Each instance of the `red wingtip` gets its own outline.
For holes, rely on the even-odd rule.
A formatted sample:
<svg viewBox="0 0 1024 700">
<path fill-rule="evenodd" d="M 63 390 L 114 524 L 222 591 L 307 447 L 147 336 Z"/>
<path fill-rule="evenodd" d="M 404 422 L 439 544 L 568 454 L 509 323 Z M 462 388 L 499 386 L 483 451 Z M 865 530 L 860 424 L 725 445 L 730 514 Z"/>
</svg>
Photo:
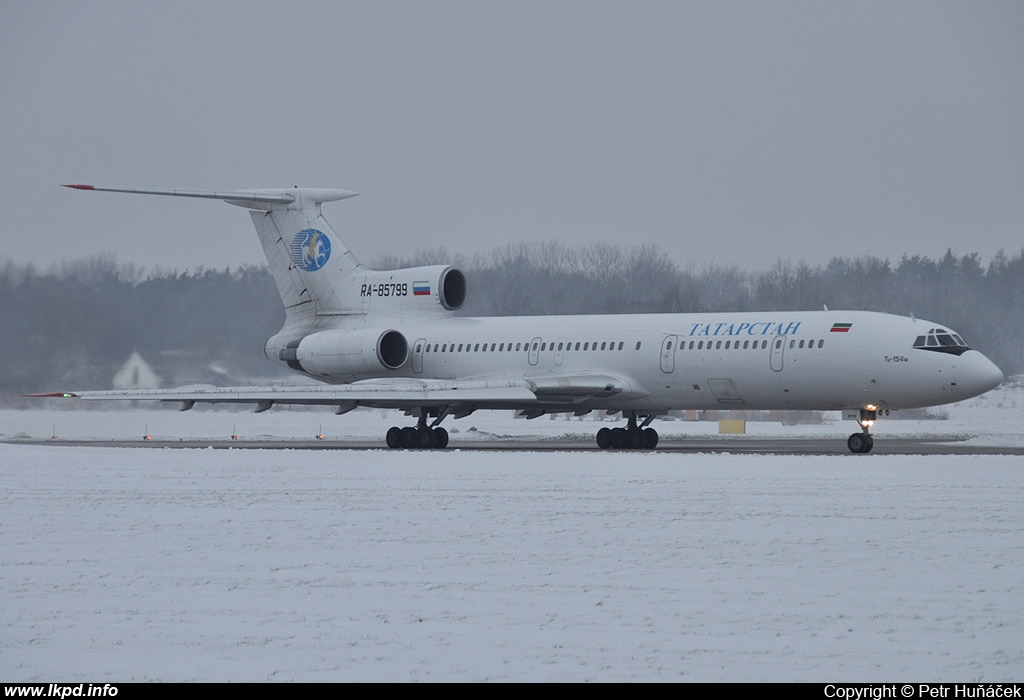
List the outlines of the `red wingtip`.
<svg viewBox="0 0 1024 700">
<path fill-rule="evenodd" d="M 82 184 L 65 184 L 64 187 L 82 190 L 93 190 L 96 188 L 92 185 Z"/>
</svg>

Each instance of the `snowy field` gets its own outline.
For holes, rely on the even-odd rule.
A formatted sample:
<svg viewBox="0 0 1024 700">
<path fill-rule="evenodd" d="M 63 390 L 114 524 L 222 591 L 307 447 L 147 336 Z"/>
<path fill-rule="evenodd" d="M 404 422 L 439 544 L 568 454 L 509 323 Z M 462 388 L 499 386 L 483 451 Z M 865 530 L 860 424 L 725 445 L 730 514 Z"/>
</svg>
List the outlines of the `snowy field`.
<svg viewBox="0 0 1024 700">
<path fill-rule="evenodd" d="M 661 681 L 1021 681 L 1024 666 L 1024 456 L 809 456 L 580 452 L 185 450 L 0 444 L 0 600 L 0 676 L 6 681 L 349 681 L 494 682 Z M 378 436 L 397 418 L 363 410 L 339 418 L 328 411 L 75 411 L 0 411 L 1 438 L 175 437 L 240 435 L 240 439 Z M 1018 381 L 946 411 L 948 420 L 885 420 L 874 435 L 968 436 L 975 444 L 1024 445 L 1024 394 Z M 454 445 L 477 435 L 519 437 L 593 433 L 599 423 L 479 414 L 448 424 Z M 843 441 L 854 425 L 839 421 L 811 426 L 748 423 L 749 435 L 827 435 Z M 716 435 L 716 423 L 657 422 L 661 434 Z"/>
</svg>

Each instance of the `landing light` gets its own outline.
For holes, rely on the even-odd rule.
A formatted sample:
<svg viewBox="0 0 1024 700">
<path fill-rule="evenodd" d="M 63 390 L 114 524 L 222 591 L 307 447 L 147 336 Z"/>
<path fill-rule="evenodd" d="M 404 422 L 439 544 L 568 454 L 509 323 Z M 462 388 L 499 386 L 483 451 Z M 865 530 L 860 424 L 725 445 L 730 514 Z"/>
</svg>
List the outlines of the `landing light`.
<svg viewBox="0 0 1024 700">
<path fill-rule="evenodd" d="M 863 420 L 859 422 L 861 426 L 866 429 L 871 427 L 873 425 L 874 421 L 870 420 Z"/>
</svg>

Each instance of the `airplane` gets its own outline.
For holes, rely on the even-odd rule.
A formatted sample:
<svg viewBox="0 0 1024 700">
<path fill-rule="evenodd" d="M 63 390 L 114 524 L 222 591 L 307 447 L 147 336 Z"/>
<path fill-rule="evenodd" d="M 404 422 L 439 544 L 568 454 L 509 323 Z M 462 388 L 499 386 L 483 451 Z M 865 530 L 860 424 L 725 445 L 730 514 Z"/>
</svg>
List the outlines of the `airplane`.
<svg viewBox="0 0 1024 700">
<path fill-rule="evenodd" d="M 839 411 L 860 426 L 846 441 L 851 453 L 871 453 L 873 423 L 893 410 L 937 406 L 978 396 L 1003 382 L 1001 369 L 945 325 L 921 319 L 868 311 L 724 312 L 470 318 L 456 315 L 469 294 L 465 274 L 449 264 L 379 271 L 366 268 L 321 215 L 322 204 L 355 196 L 354 191 L 302 187 L 224 191 L 130 188 L 64 185 L 77 190 L 216 199 L 249 210 L 286 312 L 283 328 L 265 342 L 265 357 L 319 382 L 300 385 L 252 387 L 193 386 L 170 389 L 54 392 L 31 395 L 89 400 L 151 400 L 180 403 L 183 411 L 199 403 L 251 404 L 258 413 L 280 404 L 332 406 L 339 415 L 361 407 L 397 409 L 416 419 L 415 425 L 389 427 L 384 438 L 388 448 L 443 449 L 450 443 L 442 421 L 466 417 L 478 410 L 509 410 L 529 419 L 556 412 L 581 416 L 597 410 L 621 416 L 626 425 L 595 432 L 599 449 L 654 449 L 659 442 L 652 421 L 680 409 L 812 410 Z"/>
</svg>

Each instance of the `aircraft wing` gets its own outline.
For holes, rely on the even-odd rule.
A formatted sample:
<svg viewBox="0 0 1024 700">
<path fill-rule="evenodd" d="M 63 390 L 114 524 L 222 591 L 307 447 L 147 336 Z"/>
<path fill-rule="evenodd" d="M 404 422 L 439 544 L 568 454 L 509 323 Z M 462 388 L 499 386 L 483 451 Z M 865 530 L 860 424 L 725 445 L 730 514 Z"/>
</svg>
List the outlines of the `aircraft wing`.
<svg viewBox="0 0 1024 700">
<path fill-rule="evenodd" d="M 325 384 L 252 387 L 221 387 L 203 385 L 166 389 L 115 390 L 52 392 L 24 395 L 39 398 L 67 398 L 85 400 L 149 400 L 181 403 L 185 411 L 198 403 L 231 403 L 256 405 L 259 412 L 276 404 L 336 406 L 340 414 L 359 406 L 402 409 L 430 407 L 495 408 L 544 408 L 569 407 L 584 400 L 626 394 L 633 399 L 637 394 L 625 379 L 604 375 L 574 375 L 513 379 L 447 380 L 397 379 L 375 379 L 340 385 Z"/>
</svg>

